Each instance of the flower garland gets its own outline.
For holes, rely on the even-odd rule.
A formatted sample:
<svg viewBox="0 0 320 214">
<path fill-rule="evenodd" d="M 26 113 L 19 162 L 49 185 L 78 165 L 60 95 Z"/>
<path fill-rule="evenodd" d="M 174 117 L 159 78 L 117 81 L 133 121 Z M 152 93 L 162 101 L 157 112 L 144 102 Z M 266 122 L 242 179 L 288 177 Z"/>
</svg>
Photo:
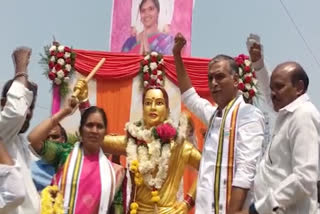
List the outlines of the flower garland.
<svg viewBox="0 0 320 214">
<path fill-rule="evenodd" d="M 238 89 L 242 91 L 245 98 L 249 100 L 256 96 L 257 92 L 258 92 L 257 87 L 257 82 L 256 74 L 249 59 L 249 57 L 243 54 L 241 54 L 234 58 L 239 67 L 239 78 Z"/>
<path fill-rule="evenodd" d="M 41 214 L 64 214 L 63 203 L 63 197 L 58 188 L 59 187 L 55 185 L 53 186 L 47 186 L 41 193 Z"/>
<path fill-rule="evenodd" d="M 40 56 L 42 57 L 40 63 L 45 65 L 45 70 L 44 75 L 50 79 L 54 85 L 59 86 L 60 96 L 65 96 L 69 91 L 68 85 L 70 78 L 74 71 L 74 66 L 76 55 L 72 50 L 72 49 L 66 46 L 60 45 L 58 42 L 54 41 L 50 47 L 48 46 L 44 47 L 45 54 Z"/>
<path fill-rule="evenodd" d="M 175 140 L 177 144 L 179 144 L 184 141 L 187 129 L 187 119 L 185 115 L 181 115 L 179 126 L 176 130 L 173 125 L 171 120 L 167 120 L 156 127 L 152 127 L 151 129 L 146 129 L 142 121 L 139 121 L 135 123 L 126 123 L 126 130 L 128 134 L 127 157 L 130 171 L 134 174 L 134 179 L 136 187 L 142 185 L 142 182 L 151 189 L 151 201 L 155 203 L 155 208 L 160 200 L 159 192 L 158 191 L 162 186 L 167 176 L 171 154 L 171 147 Z M 137 213 L 139 205 L 134 199 L 130 206 L 131 210 L 130 213 Z M 155 169 L 159 169 L 154 177 L 153 174 Z"/>
<path fill-rule="evenodd" d="M 146 55 L 142 61 L 141 62 L 141 66 L 140 71 L 142 78 L 143 86 L 146 88 L 150 86 L 159 86 L 163 87 L 164 85 L 164 78 L 165 74 L 164 69 L 164 62 L 163 57 L 162 55 L 157 53 L 158 52 L 151 52 L 150 54 Z"/>
</svg>

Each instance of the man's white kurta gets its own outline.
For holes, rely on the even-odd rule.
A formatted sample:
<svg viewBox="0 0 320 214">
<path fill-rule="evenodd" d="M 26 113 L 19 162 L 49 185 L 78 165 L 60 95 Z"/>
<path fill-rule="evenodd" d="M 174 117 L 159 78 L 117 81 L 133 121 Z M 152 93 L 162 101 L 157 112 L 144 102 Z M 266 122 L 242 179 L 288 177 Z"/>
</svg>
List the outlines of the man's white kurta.
<svg viewBox="0 0 320 214">
<path fill-rule="evenodd" d="M 233 108 L 229 111 L 225 125 L 223 149 L 221 167 L 219 192 L 220 194 L 220 201 L 214 201 L 214 193 L 215 173 L 217 165 L 217 155 L 219 140 L 219 135 L 222 118 L 218 117 L 213 118 L 210 125 L 210 119 L 217 109 L 208 101 L 199 97 L 193 87 L 182 94 L 182 99 L 185 105 L 208 126 L 208 130 L 203 149 L 198 180 L 196 200 L 196 214 L 210 213 L 214 213 L 213 207 L 214 203 L 219 203 L 219 213 L 226 213 L 226 201 L 227 195 L 226 190 L 227 184 L 228 152 L 230 128 L 230 120 Z M 255 107 L 244 102 L 242 96 L 238 96 L 233 106 L 240 104 L 236 123 L 234 163 L 232 186 L 240 187 L 246 189 L 250 189 L 252 185 L 255 174 L 256 164 L 259 157 L 264 136 L 264 118 L 261 112 Z M 222 114 L 223 115 L 226 109 L 223 109 Z"/>
<path fill-rule="evenodd" d="M 19 133 L 25 120 L 27 111 L 31 104 L 33 99 L 33 95 L 31 91 L 27 89 L 24 85 L 17 81 L 14 81 L 12 85 L 7 94 L 6 105 L 0 113 L 0 135 L 10 155 L 14 161 L 16 165 L 20 168 L 20 172 L 23 178 L 23 188 L 25 188 L 25 199 L 21 205 L 12 209 L 11 205 L 8 209 L 0 210 L 2 214 L 34 214 L 39 213 L 40 200 L 34 184 L 32 180 L 30 168 L 31 154 L 29 147 L 29 143 L 24 136 Z"/>
</svg>

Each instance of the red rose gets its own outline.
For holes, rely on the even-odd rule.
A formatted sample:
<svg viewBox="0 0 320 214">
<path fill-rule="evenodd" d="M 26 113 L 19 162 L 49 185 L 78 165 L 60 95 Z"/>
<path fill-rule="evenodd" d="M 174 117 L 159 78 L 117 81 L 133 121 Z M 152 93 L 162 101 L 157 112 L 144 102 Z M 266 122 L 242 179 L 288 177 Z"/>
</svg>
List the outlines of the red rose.
<svg viewBox="0 0 320 214">
<path fill-rule="evenodd" d="M 151 61 L 153 62 L 157 62 L 158 60 L 156 56 L 151 56 Z"/>
<path fill-rule="evenodd" d="M 160 80 L 164 80 L 163 79 L 162 75 L 158 75 L 158 79 Z"/>
<path fill-rule="evenodd" d="M 235 59 L 235 60 L 238 65 L 240 65 L 244 63 L 244 60 L 242 58 L 238 57 Z"/>
<path fill-rule="evenodd" d="M 157 126 L 156 130 L 158 135 L 161 140 L 162 143 L 170 143 L 168 142 L 176 136 L 176 129 L 171 126 L 170 124 L 166 123 L 158 126 Z"/>
<path fill-rule="evenodd" d="M 157 70 L 156 69 L 152 71 L 153 76 L 154 75 L 157 75 Z"/>
<path fill-rule="evenodd" d="M 149 85 L 156 85 L 156 80 L 155 79 L 151 79 Z"/>
<path fill-rule="evenodd" d="M 249 66 L 245 66 L 244 71 L 246 72 L 250 72 L 251 68 Z"/>
<path fill-rule="evenodd" d="M 71 52 L 71 49 L 70 48 L 65 46 L 64 51 L 67 52 Z"/>
<path fill-rule="evenodd" d="M 254 78 L 256 78 L 256 72 L 252 72 L 253 79 Z"/>
<path fill-rule="evenodd" d="M 58 54 L 57 52 L 57 58 L 63 58 L 64 57 L 64 53 L 63 52 L 59 52 Z"/>
<path fill-rule="evenodd" d="M 255 95 L 255 91 L 252 89 L 250 89 L 249 92 L 250 98 L 254 97 Z"/>
<path fill-rule="evenodd" d="M 60 64 L 56 64 L 55 67 L 56 72 L 57 71 L 61 70 L 61 68 L 62 68 Z"/>
<path fill-rule="evenodd" d="M 51 51 L 50 54 L 51 56 L 55 56 L 56 55 L 56 51 Z"/>
<path fill-rule="evenodd" d="M 65 63 L 67 64 L 71 64 L 71 58 L 67 58 L 66 60 L 65 58 Z"/>
<path fill-rule="evenodd" d="M 149 61 L 147 60 L 143 60 L 142 65 L 143 63 L 143 67 L 144 66 L 149 64 Z"/>
<path fill-rule="evenodd" d="M 50 61 L 48 65 L 50 69 L 53 69 L 54 65 L 54 62 Z"/>
<path fill-rule="evenodd" d="M 246 76 L 244 82 L 246 83 L 250 83 L 252 78 L 250 76 Z"/>
<path fill-rule="evenodd" d="M 242 82 L 238 84 L 238 89 L 242 91 L 246 88 L 245 87 L 244 82 L 243 84 Z"/>
<path fill-rule="evenodd" d="M 163 70 L 163 65 L 162 64 L 158 64 L 157 69 L 159 70 Z"/>
<path fill-rule="evenodd" d="M 240 54 L 238 57 L 242 58 L 244 60 L 249 59 L 249 56 L 248 56 L 244 54 Z"/>
<path fill-rule="evenodd" d="M 143 79 L 145 80 L 143 81 L 147 81 L 151 78 L 150 77 L 149 73 L 145 73 Z"/>
<path fill-rule="evenodd" d="M 51 81 L 52 79 L 52 81 L 56 78 L 56 74 L 52 72 L 49 72 L 48 76 Z"/>
<path fill-rule="evenodd" d="M 63 70 L 65 78 L 66 77 L 67 77 L 69 73 L 67 70 Z"/>
</svg>

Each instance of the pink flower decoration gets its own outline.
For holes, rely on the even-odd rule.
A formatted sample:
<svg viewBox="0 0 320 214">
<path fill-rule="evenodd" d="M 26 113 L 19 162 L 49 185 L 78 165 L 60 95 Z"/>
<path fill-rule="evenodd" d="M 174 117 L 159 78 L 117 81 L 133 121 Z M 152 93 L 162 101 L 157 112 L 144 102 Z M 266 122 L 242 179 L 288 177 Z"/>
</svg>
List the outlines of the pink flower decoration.
<svg viewBox="0 0 320 214">
<path fill-rule="evenodd" d="M 161 140 L 162 143 L 170 143 L 168 142 L 176 136 L 176 129 L 169 124 L 168 123 L 164 123 L 164 124 L 157 126 L 156 130 L 158 135 Z"/>
</svg>

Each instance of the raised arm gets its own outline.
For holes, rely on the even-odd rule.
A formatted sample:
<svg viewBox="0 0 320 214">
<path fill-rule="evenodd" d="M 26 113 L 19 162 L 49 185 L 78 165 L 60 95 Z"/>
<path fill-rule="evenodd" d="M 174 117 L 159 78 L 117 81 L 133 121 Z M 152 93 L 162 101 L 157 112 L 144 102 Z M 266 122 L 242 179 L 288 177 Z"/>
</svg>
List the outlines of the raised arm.
<svg viewBox="0 0 320 214">
<path fill-rule="evenodd" d="M 198 95 L 193 87 L 190 79 L 187 73 L 182 59 L 181 52 L 183 48 L 186 43 L 186 40 L 181 33 L 178 33 L 175 38 L 175 43 L 173 48 L 173 52 L 175 63 L 178 82 L 179 87 L 182 95 L 182 100 L 186 107 L 198 117 L 207 125 L 209 124 L 209 120 L 216 109 L 208 100 L 202 98 Z"/>
<path fill-rule="evenodd" d="M 64 118 L 68 115 L 75 111 L 77 107 L 77 102 L 74 98 L 69 98 L 66 105 L 55 114 L 49 118 L 43 121 L 38 125 L 29 133 L 28 138 L 29 141 L 34 150 L 39 154 L 40 154 L 44 146 L 44 141 L 46 140 L 51 129 L 57 125 Z"/>
<path fill-rule="evenodd" d="M 258 35 L 250 34 L 248 38 L 247 39 L 247 46 L 252 64 L 253 67 L 256 72 L 256 74 L 258 82 L 259 91 L 262 95 L 263 102 L 268 106 L 268 110 L 274 111 L 273 110 L 271 98 L 271 91 L 269 86 L 270 84 L 270 79 L 269 74 L 264 62 L 263 50 L 263 46 L 260 41 L 260 39 Z"/>
<path fill-rule="evenodd" d="M 0 124 L 0 135 L 4 141 L 5 144 L 9 144 L 12 142 L 12 138 L 19 133 L 26 118 L 27 112 L 33 100 L 33 94 L 28 88 L 28 81 L 27 68 L 29 60 L 31 53 L 31 49 L 23 47 L 25 48 L 19 48 L 14 51 L 12 55 L 13 62 L 15 66 L 15 76 L 13 80 L 6 83 L 3 89 L 2 94 L 1 101 Z"/>
<path fill-rule="evenodd" d="M 175 38 L 175 42 L 174 45 L 173 50 L 172 50 L 175 62 L 177 77 L 178 81 L 178 85 L 182 94 L 193 86 L 190 79 L 185 69 L 181 54 L 182 50 L 186 43 L 186 40 L 181 33 L 178 33 Z"/>
</svg>

